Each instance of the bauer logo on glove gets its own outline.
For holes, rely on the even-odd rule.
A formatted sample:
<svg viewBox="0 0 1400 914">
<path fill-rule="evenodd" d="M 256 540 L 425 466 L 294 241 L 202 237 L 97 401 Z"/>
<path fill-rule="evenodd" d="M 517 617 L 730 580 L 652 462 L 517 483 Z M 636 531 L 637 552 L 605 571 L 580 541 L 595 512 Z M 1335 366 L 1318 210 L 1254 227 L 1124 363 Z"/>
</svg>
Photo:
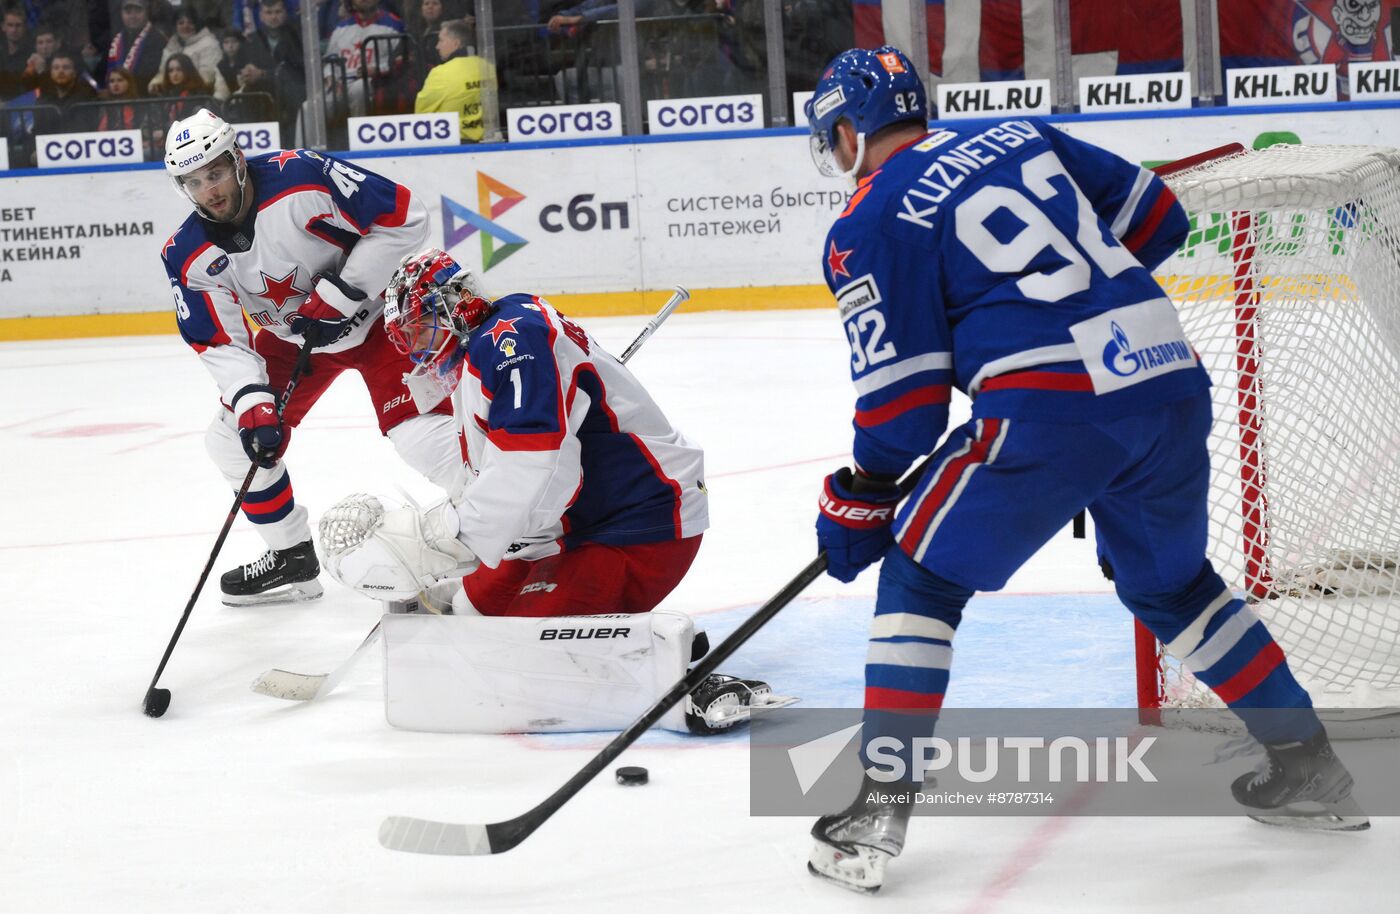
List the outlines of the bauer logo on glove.
<svg viewBox="0 0 1400 914">
<path fill-rule="evenodd" d="M 873 528 L 889 524 L 893 518 L 894 508 L 889 506 L 881 506 L 877 507 L 835 499 L 827 488 L 819 496 L 819 506 L 823 514 L 849 527 L 866 528 Z"/>
</svg>

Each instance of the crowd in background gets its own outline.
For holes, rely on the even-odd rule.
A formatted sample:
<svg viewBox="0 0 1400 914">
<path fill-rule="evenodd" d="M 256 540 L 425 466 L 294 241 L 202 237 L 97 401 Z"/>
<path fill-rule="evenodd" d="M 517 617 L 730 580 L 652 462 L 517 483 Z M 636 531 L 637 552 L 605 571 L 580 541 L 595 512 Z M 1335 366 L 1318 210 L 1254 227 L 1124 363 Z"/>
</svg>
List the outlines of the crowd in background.
<svg viewBox="0 0 1400 914">
<path fill-rule="evenodd" d="M 0 128 L 16 150 L 16 134 L 141 128 L 148 159 L 157 158 L 166 125 L 206 104 L 236 122 L 278 120 L 286 143 L 294 142 L 307 92 L 300 0 L 3 0 L 3 38 L 0 42 L 0 103 L 16 114 L 0 119 Z M 616 1 L 593 0 L 498 0 L 493 4 L 497 69 L 476 57 L 475 0 L 314 0 L 324 90 L 332 130 L 349 115 L 463 110 L 463 141 L 481 140 L 480 87 L 489 81 L 498 87 L 501 107 L 617 100 L 620 90 Z M 768 80 L 762 0 L 637 0 L 638 36 L 644 99 L 764 91 Z M 810 88 L 823 61 L 853 41 L 851 0 L 785 0 L 787 75 L 793 89 Z"/>
<path fill-rule="evenodd" d="M 207 104 L 234 122 L 278 121 L 284 145 L 303 143 L 302 122 L 308 84 L 325 95 L 330 146 L 344 149 L 348 116 L 455 110 L 462 113 L 462 141 L 483 139 L 481 96 L 495 86 L 500 111 L 525 106 L 621 100 L 623 66 L 636 65 L 643 99 L 766 93 L 770 85 L 764 0 L 635 0 L 638 60 L 621 60 L 617 0 L 491 0 L 495 67 L 477 56 L 476 0 L 0 0 L 0 136 L 9 141 L 11 167 L 32 163 L 34 134 L 122 128 L 141 128 L 148 160 L 158 158 L 163 132 L 173 119 Z M 1326 0 L 1233 0 L 1218 12 L 1219 64 L 1224 67 L 1336 62 L 1345 87 L 1347 63 L 1393 57 L 1400 0 L 1368 0 L 1348 5 Z M 1054 61 L 1045 34 L 1025 23 L 1050 21 L 1051 0 L 981 0 L 956 7 L 930 1 L 925 7 L 929 66 L 934 82 L 1048 78 Z M 1178 0 L 1124 4 L 1114 0 L 1070 0 L 1070 48 L 1076 75 L 1187 70 L 1197 41 Z M 812 89 L 823 64 L 842 49 L 885 44 L 881 0 L 781 0 L 783 71 L 789 93 Z M 301 4 L 313 3 L 319 73 L 306 73 Z"/>
</svg>

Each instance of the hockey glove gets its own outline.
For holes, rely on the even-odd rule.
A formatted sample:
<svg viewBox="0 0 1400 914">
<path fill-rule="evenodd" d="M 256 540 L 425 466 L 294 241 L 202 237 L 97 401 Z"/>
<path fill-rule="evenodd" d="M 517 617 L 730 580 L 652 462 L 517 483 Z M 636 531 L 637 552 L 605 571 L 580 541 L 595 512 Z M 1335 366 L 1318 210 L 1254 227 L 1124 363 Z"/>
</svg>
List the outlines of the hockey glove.
<svg viewBox="0 0 1400 914">
<path fill-rule="evenodd" d="M 238 433 L 244 449 L 252 463 L 264 468 L 272 468 L 285 450 L 287 438 L 276 408 L 276 402 L 271 388 L 258 385 L 245 388 L 235 397 L 234 409 L 237 415 Z"/>
<path fill-rule="evenodd" d="M 356 300 L 345 293 L 340 285 L 327 277 L 322 276 L 309 296 L 296 312 L 286 318 L 287 329 L 302 336 L 313 348 L 325 347 L 337 341 L 354 323 L 357 310 Z"/>
<path fill-rule="evenodd" d="M 891 527 L 900 496 L 896 482 L 870 478 L 843 467 L 827 477 L 819 501 L 820 512 L 816 524 L 818 546 L 827 552 L 828 574 L 844 582 L 852 582 L 862 570 L 882 557 L 893 542 Z"/>
</svg>

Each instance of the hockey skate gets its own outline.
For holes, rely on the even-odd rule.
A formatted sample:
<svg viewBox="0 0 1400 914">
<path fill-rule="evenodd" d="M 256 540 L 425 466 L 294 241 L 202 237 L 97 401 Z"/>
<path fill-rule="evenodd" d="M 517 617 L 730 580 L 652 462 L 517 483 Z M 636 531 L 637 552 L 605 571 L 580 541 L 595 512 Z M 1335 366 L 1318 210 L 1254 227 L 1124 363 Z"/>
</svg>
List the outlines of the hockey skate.
<svg viewBox="0 0 1400 914">
<path fill-rule="evenodd" d="M 323 590 L 317 579 L 320 568 L 312 542 L 308 540 L 283 550 L 270 549 L 255 561 L 228 572 L 221 577 L 222 603 L 233 606 L 244 606 L 307 601 L 322 596 Z"/>
<path fill-rule="evenodd" d="M 1232 783 L 1231 792 L 1238 803 L 1262 811 L 1249 817 L 1265 824 L 1303 829 L 1337 831 L 1361 831 L 1369 828 L 1370 823 L 1351 794 L 1353 783 L 1352 776 L 1335 754 L 1324 730 L 1307 741 L 1264 746 L 1268 759 L 1258 771 L 1240 776 Z"/>
<path fill-rule="evenodd" d="M 713 735 L 727 730 L 739 723 L 748 720 L 753 709 L 767 709 L 784 707 L 798 701 L 796 697 L 775 696 L 767 683 L 756 680 L 747 680 L 721 674 L 710 674 L 685 698 L 685 718 L 688 731 L 697 735 Z"/>
<path fill-rule="evenodd" d="M 901 853 L 913 804 L 912 788 L 878 782 L 866 777 L 856 801 L 844 812 L 819 818 L 810 832 L 816 841 L 807 868 L 813 875 L 854 891 L 872 895 L 882 887 L 886 863 Z"/>
</svg>

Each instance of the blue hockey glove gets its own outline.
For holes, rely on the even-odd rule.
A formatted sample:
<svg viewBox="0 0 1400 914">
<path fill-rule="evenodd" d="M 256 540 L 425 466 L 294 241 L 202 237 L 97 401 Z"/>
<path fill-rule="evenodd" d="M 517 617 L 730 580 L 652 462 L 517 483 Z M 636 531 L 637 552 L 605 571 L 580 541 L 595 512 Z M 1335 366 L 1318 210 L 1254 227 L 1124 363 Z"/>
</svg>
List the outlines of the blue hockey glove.
<svg viewBox="0 0 1400 914">
<path fill-rule="evenodd" d="M 893 543 L 891 527 L 900 497 L 898 483 L 870 478 L 843 467 L 827 477 L 819 501 L 820 512 L 816 524 L 818 544 L 827 554 L 829 574 L 842 582 L 851 582 L 865 568 L 882 557 Z"/>
<path fill-rule="evenodd" d="M 277 411 L 271 388 L 259 385 L 244 388 L 235 399 L 238 431 L 243 447 L 251 462 L 263 468 L 272 468 L 285 449 L 287 438 Z"/>
</svg>

